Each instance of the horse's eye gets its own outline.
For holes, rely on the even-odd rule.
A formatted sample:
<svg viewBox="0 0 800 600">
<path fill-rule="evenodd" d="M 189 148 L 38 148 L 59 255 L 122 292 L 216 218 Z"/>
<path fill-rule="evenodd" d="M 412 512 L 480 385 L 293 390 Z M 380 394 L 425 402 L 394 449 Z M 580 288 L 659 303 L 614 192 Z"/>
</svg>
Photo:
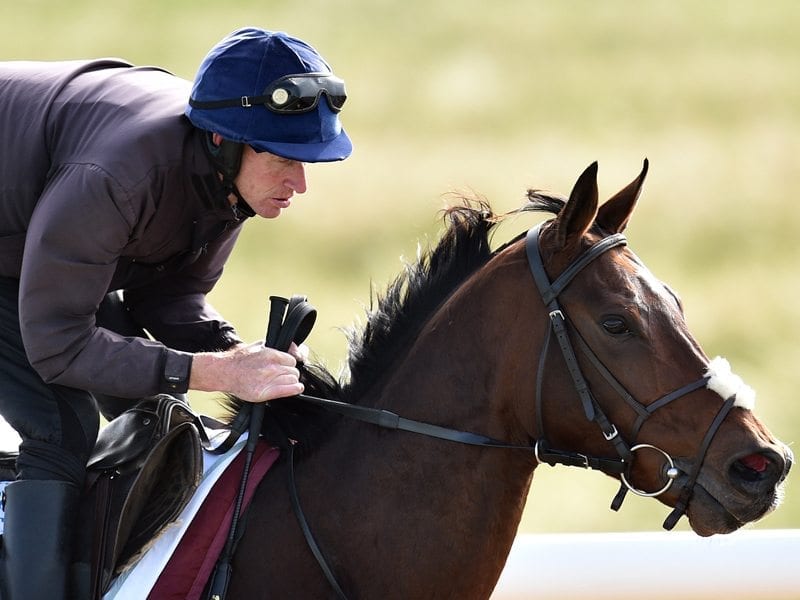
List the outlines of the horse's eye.
<svg viewBox="0 0 800 600">
<path fill-rule="evenodd" d="M 622 335 L 630 333 L 630 330 L 625 320 L 620 317 L 613 316 L 611 317 L 606 317 L 602 323 L 603 328 L 610 334 L 615 335 Z"/>
</svg>

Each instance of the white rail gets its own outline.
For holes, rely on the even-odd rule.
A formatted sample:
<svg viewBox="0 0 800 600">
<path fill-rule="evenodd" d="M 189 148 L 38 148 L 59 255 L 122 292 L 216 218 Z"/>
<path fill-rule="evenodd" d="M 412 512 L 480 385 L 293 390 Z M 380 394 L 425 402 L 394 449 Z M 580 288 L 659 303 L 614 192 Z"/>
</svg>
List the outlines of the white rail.
<svg viewBox="0 0 800 600">
<path fill-rule="evenodd" d="M 701 538 L 689 532 L 518 535 L 504 570 L 491 600 L 565 600 L 640 599 L 657 600 L 664 599 L 787 600 L 800 598 L 800 529 L 794 530 L 744 530 L 729 535 Z"/>
</svg>

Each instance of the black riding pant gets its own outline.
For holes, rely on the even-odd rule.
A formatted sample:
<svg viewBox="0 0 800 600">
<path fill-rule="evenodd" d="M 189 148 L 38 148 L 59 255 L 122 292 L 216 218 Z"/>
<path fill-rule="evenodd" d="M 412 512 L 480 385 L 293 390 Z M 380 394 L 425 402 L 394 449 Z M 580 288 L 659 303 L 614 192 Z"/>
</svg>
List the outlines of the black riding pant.
<svg viewBox="0 0 800 600">
<path fill-rule="evenodd" d="M 18 304 L 19 282 L 15 279 L 0 277 L 0 413 L 22 438 L 17 463 L 18 479 L 39 479 L 69 481 L 82 488 L 85 474 L 85 467 L 97 437 L 99 426 L 98 402 L 88 391 L 45 383 L 32 367 L 27 359 L 20 332 Z M 98 315 L 98 325 L 102 320 L 113 321 L 118 317 L 121 321 L 122 305 L 117 296 L 110 294 Z M 130 400 L 104 399 L 115 406 L 103 414 L 111 418 L 134 403 Z M 119 333 L 131 335 L 131 330 Z M 146 335 L 140 329 L 138 335 Z"/>
</svg>

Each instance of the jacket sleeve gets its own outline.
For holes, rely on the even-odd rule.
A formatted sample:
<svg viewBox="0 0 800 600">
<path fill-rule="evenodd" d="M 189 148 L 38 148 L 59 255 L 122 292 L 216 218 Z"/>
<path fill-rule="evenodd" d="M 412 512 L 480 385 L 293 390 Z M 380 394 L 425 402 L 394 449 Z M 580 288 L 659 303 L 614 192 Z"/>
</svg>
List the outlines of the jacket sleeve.
<svg viewBox="0 0 800 600">
<path fill-rule="evenodd" d="M 118 259 L 129 240 L 136 237 L 142 220 L 141 209 L 114 180 L 95 165 L 65 165 L 52 175 L 37 205 L 28 227 L 20 281 L 20 328 L 29 362 L 46 382 L 124 397 L 140 397 L 164 391 L 185 392 L 186 382 L 177 385 L 164 374 L 188 374 L 191 366 L 191 354 L 167 348 L 164 344 L 140 338 L 123 337 L 95 325 L 95 314 L 109 287 Z"/>
<path fill-rule="evenodd" d="M 220 315 L 207 300 L 206 296 L 222 275 L 224 265 L 232 250 L 241 228 L 237 226 L 228 230 L 221 236 L 209 244 L 198 260 L 187 267 L 158 282 L 125 292 L 125 305 L 134 320 L 155 338 L 169 347 L 189 352 L 212 351 L 226 349 L 241 341 L 233 326 Z"/>
</svg>

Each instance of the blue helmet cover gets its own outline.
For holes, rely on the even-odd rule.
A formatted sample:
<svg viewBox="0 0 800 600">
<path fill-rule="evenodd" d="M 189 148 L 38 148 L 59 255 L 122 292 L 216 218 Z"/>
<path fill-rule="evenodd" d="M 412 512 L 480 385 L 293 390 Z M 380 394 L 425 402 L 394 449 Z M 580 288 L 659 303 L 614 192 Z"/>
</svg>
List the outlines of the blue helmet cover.
<svg viewBox="0 0 800 600">
<path fill-rule="evenodd" d="M 270 83 L 284 76 L 305 73 L 332 73 L 331 68 L 313 47 L 283 32 L 272 32 L 256 28 L 244 28 L 233 32 L 212 48 L 201 64 L 192 86 L 191 99 L 204 102 L 261 95 Z M 278 114 L 261 105 L 206 109 L 187 106 L 185 114 L 196 127 L 219 134 L 225 139 L 250 145 L 257 151 L 264 151 L 286 158 L 303 162 L 325 162 L 343 160 L 352 153 L 352 143 L 341 125 L 338 114 L 332 111 L 327 102 L 321 99 L 313 111 L 302 113 Z"/>
</svg>

